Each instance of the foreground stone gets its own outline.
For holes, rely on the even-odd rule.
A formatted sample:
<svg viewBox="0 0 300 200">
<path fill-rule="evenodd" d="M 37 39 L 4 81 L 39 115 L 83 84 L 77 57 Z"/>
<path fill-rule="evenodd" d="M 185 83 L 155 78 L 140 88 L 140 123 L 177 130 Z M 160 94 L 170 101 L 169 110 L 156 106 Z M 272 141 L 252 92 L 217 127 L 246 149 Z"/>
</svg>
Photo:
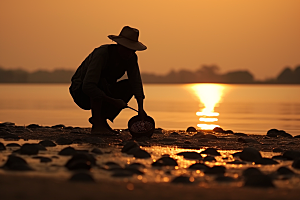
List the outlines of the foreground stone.
<svg viewBox="0 0 300 200">
<path fill-rule="evenodd" d="M 157 160 L 157 161 L 152 163 L 152 166 L 156 167 L 169 166 L 178 166 L 178 164 L 176 160 L 172 158 L 168 157 L 163 157 Z"/>
<path fill-rule="evenodd" d="M 244 161 L 254 162 L 262 159 L 262 157 L 260 153 L 257 149 L 249 147 L 250 148 L 244 148 L 240 155 L 239 154 L 240 159 L 242 159 Z"/>
<path fill-rule="evenodd" d="M 63 149 L 58 153 L 58 155 L 62 155 L 66 156 L 73 155 L 78 152 L 72 147 L 67 147 Z"/>
<path fill-rule="evenodd" d="M 11 154 L 8 158 L 8 159 L 4 165 L 3 164 L 2 168 L 7 170 L 22 171 L 28 171 L 32 170 L 32 169 L 24 159 L 20 157 L 12 155 Z"/>
<path fill-rule="evenodd" d="M 0 142 L 0 151 L 6 150 L 6 148 L 3 143 Z"/>
<path fill-rule="evenodd" d="M 91 174 L 84 172 L 79 172 L 77 173 L 76 173 L 73 175 L 72 176 L 69 180 L 71 181 L 78 182 L 95 182 L 95 181 Z"/>
<path fill-rule="evenodd" d="M 266 188 L 271 187 L 275 187 L 275 185 L 274 185 L 271 177 L 267 175 L 263 174 L 252 174 L 252 175 L 247 177 L 245 181 L 244 186 L 249 187 L 261 187 Z"/>
<path fill-rule="evenodd" d="M 274 129 L 270 129 L 267 133 L 267 136 L 272 137 L 277 137 L 281 136 L 282 137 L 292 138 L 294 137 L 290 134 L 285 132 L 286 131 Z"/>
<path fill-rule="evenodd" d="M 53 141 L 49 140 L 42 140 L 44 141 L 40 141 L 39 144 L 45 147 L 53 147 L 57 146 Z"/>
<path fill-rule="evenodd" d="M 75 153 L 70 160 L 69 159 L 65 165 L 65 167 L 69 169 L 70 170 L 89 170 L 91 167 L 96 165 L 96 160 L 93 155 L 86 153 Z"/>
<path fill-rule="evenodd" d="M 196 152 L 181 152 L 176 155 L 182 156 L 186 159 L 193 160 L 201 160 L 203 159 L 201 155 L 202 154 L 200 154 Z"/>
</svg>

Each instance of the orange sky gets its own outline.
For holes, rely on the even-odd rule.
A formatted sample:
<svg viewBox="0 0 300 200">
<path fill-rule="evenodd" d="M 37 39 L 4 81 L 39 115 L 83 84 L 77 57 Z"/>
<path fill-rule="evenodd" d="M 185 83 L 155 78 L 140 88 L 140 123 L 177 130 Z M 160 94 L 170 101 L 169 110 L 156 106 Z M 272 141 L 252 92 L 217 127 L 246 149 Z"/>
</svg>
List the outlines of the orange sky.
<svg viewBox="0 0 300 200">
<path fill-rule="evenodd" d="M 106 36 L 110 34 L 118 34 L 125 24 L 140 29 L 140 41 L 148 46 L 148 50 L 138 53 L 141 72 L 167 73 L 172 69 L 195 69 L 202 65 L 216 64 L 221 68 L 221 72 L 240 69 L 247 69 L 260 79 L 277 76 L 280 71 L 286 66 L 294 67 L 300 63 L 300 0 L 125 0 L 84 0 L 0 0 L 0 66 L 7 68 L 15 68 L 20 67 L 28 70 L 61 68 L 76 69 L 93 48 L 111 42 Z"/>
</svg>

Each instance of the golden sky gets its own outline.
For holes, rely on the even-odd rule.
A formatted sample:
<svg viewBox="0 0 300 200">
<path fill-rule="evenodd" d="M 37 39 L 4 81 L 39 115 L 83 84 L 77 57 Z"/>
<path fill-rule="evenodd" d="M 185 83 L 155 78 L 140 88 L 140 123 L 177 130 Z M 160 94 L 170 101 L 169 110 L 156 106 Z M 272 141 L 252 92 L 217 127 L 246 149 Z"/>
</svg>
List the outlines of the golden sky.
<svg viewBox="0 0 300 200">
<path fill-rule="evenodd" d="M 280 71 L 286 66 L 294 67 L 300 63 L 300 0 L 111 0 L 0 0 L 0 66 L 7 68 L 16 68 L 20 67 L 28 70 L 61 68 L 76 69 L 88 54 L 95 48 L 103 44 L 112 43 L 106 36 L 110 34 L 118 35 L 124 24 L 140 29 L 140 40 L 149 48 L 143 52 L 138 52 L 141 71 L 162 74 L 166 73 L 173 69 L 177 70 L 183 68 L 193 70 L 202 65 L 218 65 L 222 72 L 240 69 L 247 69 L 260 79 L 277 76 Z"/>
</svg>

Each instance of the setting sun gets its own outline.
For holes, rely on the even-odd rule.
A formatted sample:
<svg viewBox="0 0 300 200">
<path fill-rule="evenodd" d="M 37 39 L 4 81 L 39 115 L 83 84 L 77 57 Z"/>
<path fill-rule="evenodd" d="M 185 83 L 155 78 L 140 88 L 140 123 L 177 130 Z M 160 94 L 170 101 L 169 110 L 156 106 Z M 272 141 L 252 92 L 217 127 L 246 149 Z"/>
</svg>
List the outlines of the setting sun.
<svg viewBox="0 0 300 200">
<path fill-rule="evenodd" d="M 224 90 L 224 86 L 220 84 L 194 84 L 190 86 L 190 87 L 198 98 L 199 98 L 201 106 L 203 105 L 205 107 L 200 111 L 196 112 L 197 117 L 198 116 L 202 116 L 199 118 L 199 121 L 208 123 L 212 122 L 216 122 L 219 120 L 216 117 L 220 115 L 219 113 L 214 111 L 215 108 L 219 102 L 220 102 L 223 95 Z M 197 128 L 198 127 L 203 130 L 211 130 L 216 127 L 219 127 L 219 125 L 213 124 L 197 124 Z M 213 117 L 215 118 L 210 118 Z"/>
</svg>

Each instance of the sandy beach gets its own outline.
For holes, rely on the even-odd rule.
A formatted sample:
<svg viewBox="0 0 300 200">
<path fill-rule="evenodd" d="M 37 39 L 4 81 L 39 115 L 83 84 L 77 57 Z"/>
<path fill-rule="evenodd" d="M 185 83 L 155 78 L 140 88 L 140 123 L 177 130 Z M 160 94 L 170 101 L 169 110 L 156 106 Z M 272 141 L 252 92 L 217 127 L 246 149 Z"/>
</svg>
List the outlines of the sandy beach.
<svg viewBox="0 0 300 200">
<path fill-rule="evenodd" d="M 119 130 L 121 134 L 117 136 L 105 136 L 101 137 L 89 135 L 90 128 L 68 127 L 61 125 L 50 127 L 42 127 L 38 125 L 17 126 L 13 124 L 5 123 L 0 126 L 0 141 L 3 147 L 0 153 L 1 166 L 0 173 L 0 187 L 1 199 L 51 199 L 55 198 L 62 199 L 161 199 L 169 198 L 178 199 L 298 199 L 300 186 L 299 171 L 295 163 L 298 158 L 300 139 L 296 136 L 291 136 L 282 132 L 274 132 L 263 135 L 248 135 L 226 130 L 187 132 L 183 130 L 165 130 L 157 128 L 151 139 L 143 138 L 132 140 L 128 130 Z M 45 150 L 40 150 L 36 153 L 22 153 L 22 146 L 27 143 L 36 144 L 41 141 L 53 141 L 56 147 L 50 147 L 46 145 Z M 76 163 L 67 169 L 66 163 L 78 154 L 89 154 L 95 158 L 95 165 L 85 161 L 85 165 Z M 7 162 L 10 155 L 23 158 L 32 170 L 26 171 L 15 168 Z M 255 168 L 260 170 L 263 177 L 268 176 L 269 180 L 262 179 L 254 180 L 254 186 L 246 175 L 245 170 L 249 168 Z M 263 156 L 258 160 L 251 161 L 251 157 L 245 157 L 247 149 L 255 149 Z M 157 164 L 160 159 L 168 157 L 179 164 L 174 166 L 163 163 Z M 82 178 L 70 181 L 74 175 L 80 173 L 89 174 L 93 181 Z M 73 154 L 63 155 L 62 150 L 68 147 L 73 147 L 77 152 Z M 124 147 L 129 144 L 137 144 L 138 148 L 130 153 Z M 200 154 L 208 149 L 214 149 L 210 152 L 221 152 L 219 156 L 212 153 Z M 223 172 L 215 172 L 211 170 L 216 166 L 222 166 Z M 191 166 L 197 164 L 202 166 L 194 171 Z M 293 173 L 282 172 L 278 168 L 285 168 Z M 239 152 L 244 153 L 237 158 L 234 154 Z M 48 158 L 47 163 L 42 163 L 42 158 Z M 127 166 L 136 166 L 139 162 L 139 167 L 132 169 Z M 296 155 L 293 159 L 288 155 Z M 193 152 L 193 154 L 184 154 L 187 152 Z M 202 155 L 199 159 L 194 156 Z M 247 181 L 250 186 L 245 187 Z"/>
</svg>

